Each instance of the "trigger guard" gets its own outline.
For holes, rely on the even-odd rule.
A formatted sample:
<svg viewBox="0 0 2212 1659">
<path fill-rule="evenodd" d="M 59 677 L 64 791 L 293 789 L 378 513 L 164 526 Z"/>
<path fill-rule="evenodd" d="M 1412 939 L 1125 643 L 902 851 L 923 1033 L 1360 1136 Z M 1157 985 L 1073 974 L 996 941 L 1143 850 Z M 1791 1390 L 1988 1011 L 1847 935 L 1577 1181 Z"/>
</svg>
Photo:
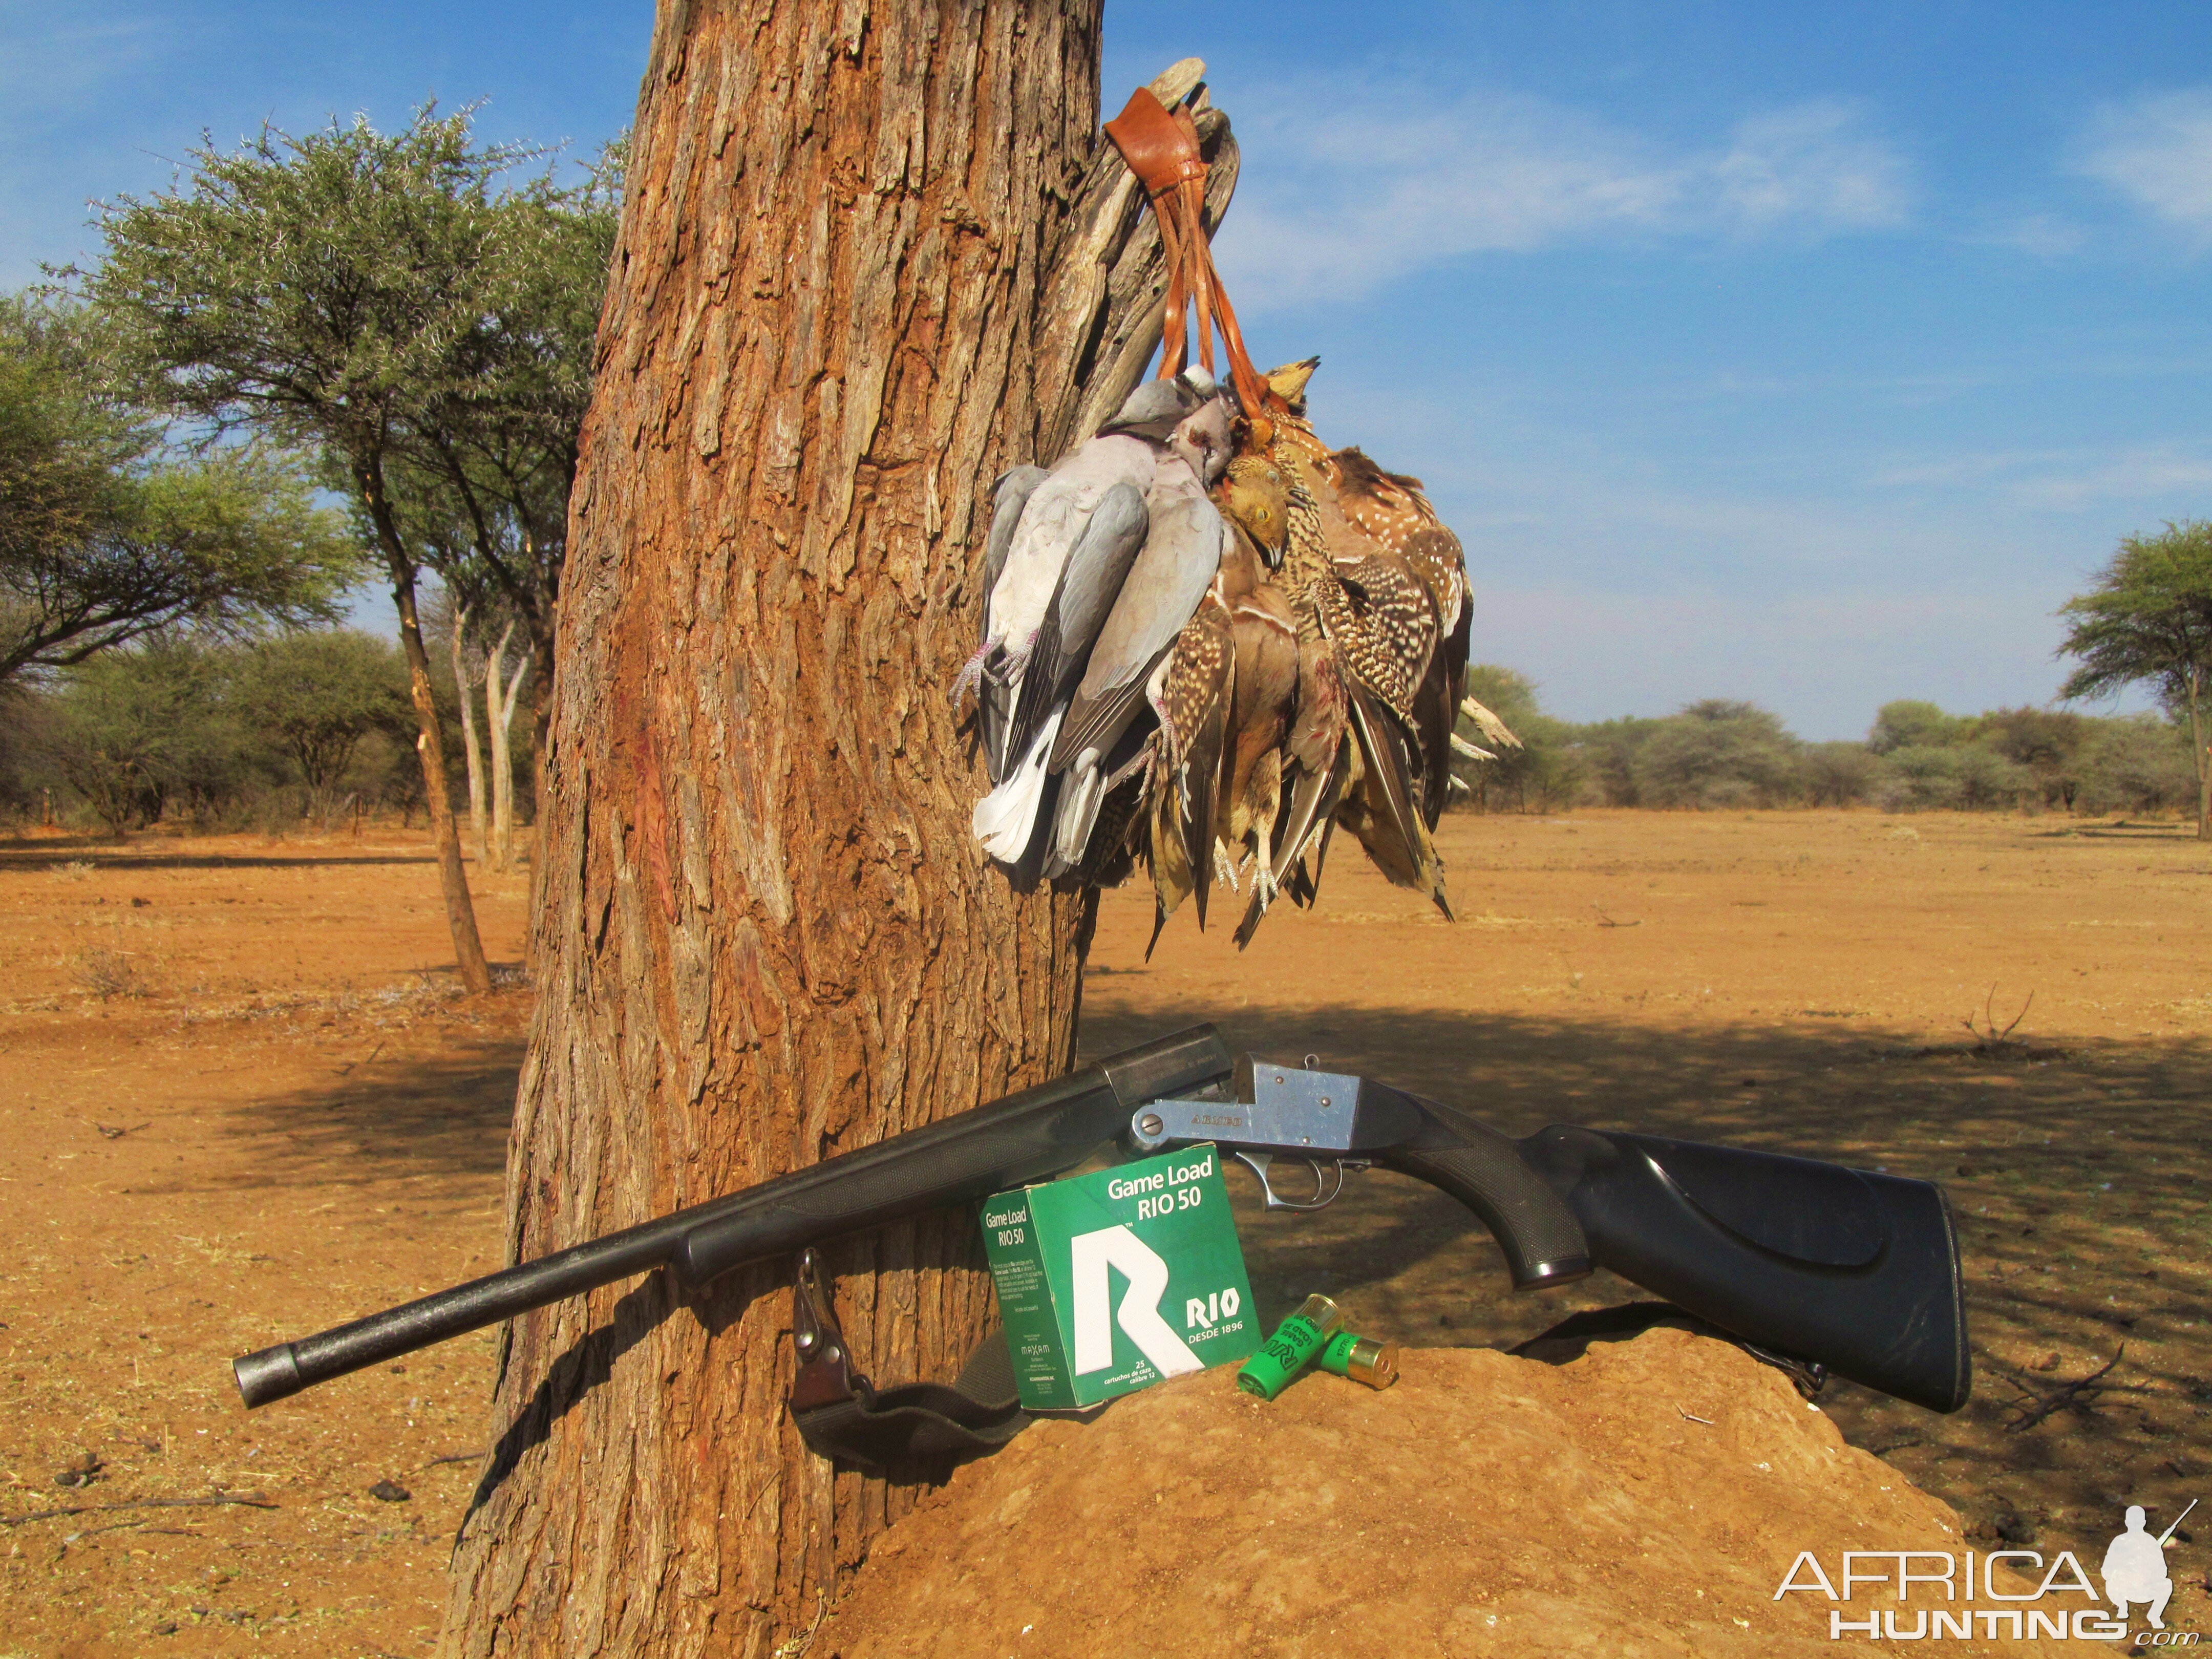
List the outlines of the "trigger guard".
<svg viewBox="0 0 2212 1659">
<path fill-rule="evenodd" d="M 1276 1155 L 1272 1153 L 1237 1151 L 1230 1154 L 1251 1170 L 1261 1186 L 1265 1209 L 1311 1212 L 1326 1207 L 1342 1194 L 1346 1174 L 1341 1164 L 1332 1161 L 1328 1166 L 1336 1176 L 1333 1184 L 1328 1181 L 1322 1159 L 1304 1158 L 1316 1176 L 1316 1191 L 1312 1200 L 1297 1200 L 1284 1198 L 1271 1186 L 1270 1170 Z"/>
</svg>

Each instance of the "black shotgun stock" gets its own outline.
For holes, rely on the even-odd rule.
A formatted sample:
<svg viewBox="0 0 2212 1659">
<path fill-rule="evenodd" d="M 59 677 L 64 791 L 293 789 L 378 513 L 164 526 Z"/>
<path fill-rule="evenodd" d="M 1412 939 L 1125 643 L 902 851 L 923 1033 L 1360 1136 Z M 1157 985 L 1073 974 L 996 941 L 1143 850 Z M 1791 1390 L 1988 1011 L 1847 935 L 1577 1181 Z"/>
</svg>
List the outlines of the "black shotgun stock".
<svg viewBox="0 0 2212 1659">
<path fill-rule="evenodd" d="M 1750 1342 L 1826 1366 L 1839 1376 L 1940 1413 L 1955 1412 L 1971 1395 L 1971 1362 L 1955 1231 L 1947 1197 L 1936 1184 L 1791 1157 L 1641 1135 L 1553 1126 L 1520 1143 L 1527 1162 L 1571 1207 L 1589 1241 L 1592 1261 Z"/>
<path fill-rule="evenodd" d="M 1968 1397 L 1970 1370 L 1956 1241 L 1945 1196 L 1934 1184 L 1772 1154 L 1558 1125 L 1516 1141 L 1451 1107 L 1355 1076 L 1231 1056 L 1212 1027 L 1200 1025 L 963 1115 L 592 1243 L 233 1363 L 249 1407 L 599 1285 L 665 1266 L 689 1285 L 819 1242 L 1066 1173 L 1109 1145 L 1140 1152 L 1210 1141 L 1255 1171 L 1269 1207 L 1316 1210 L 1340 1194 L 1346 1170 L 1381 1164 L 1430 1182 L 1468 1206 L 1497 1237 L 1516 1289 L 1545 1289 L 1606 1267 L 1741 1339 L 1940 1412 L 1956 1410 Z M 1317 1183 L 1311 1197 L 1284 1196 L 1272 1182 L 1274 1164 L 1310 1163 Z"/>
<path fill-rule="evenodd" d="M 1605 1267 L 1745 1340 L 1941 1413 L 1960 1409 L 1970 1395 L 1971 1364 L 1955 1233 L 1946 1196 L 1936 1184 L 1792 1157 L 1560 1125 L 1515 1141 L 1454 1107 L 1364 1079 L 1246 1058 L 1238 1064 L 1237 1101 L 1160 1100 L 1134 1115 L 1131 1139 L 1142 1148 L 1212 1140 L 1255 1170 L 1271 1208 L 1316 1209 L 1336 1197 L 1345 1169 L 1376 1163 L 1434 1184 L 1470 1209 L 1496 1237 L 1516 1290 L 1546 1289 Z M 1273 1184 L 1278 1163 L 1310 1164 L 1317 1183 L 1313 1198 L 1285 1197 Z"/>
<path fill-rule="evenodd" d="M 236 1384 L 249 1407 L 269 1403 L 314 1384 L 616 1281 L 670 1265 L 695 1284 L 746 1262 L 1065 1172 L 1122 1133 L 1132 1109 L 1162 1094 L 1217 1085 L 1231 1075 L 1233 1058 L 1212 1025 L 1198 1025 L 960 1115 L 696 1206 L 307 1337 L 235 1358 Z"/>
</svg>

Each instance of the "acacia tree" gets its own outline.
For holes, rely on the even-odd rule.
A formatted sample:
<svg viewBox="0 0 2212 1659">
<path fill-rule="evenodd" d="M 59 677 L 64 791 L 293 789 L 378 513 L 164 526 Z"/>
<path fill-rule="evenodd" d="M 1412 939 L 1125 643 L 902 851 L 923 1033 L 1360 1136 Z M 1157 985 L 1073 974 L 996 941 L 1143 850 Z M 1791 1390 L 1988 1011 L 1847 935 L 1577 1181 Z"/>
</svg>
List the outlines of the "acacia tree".
<svg viewBox="0 0 2212 1659">
<path fill-rule="evenodd" d="M 280 635 L 260 642 L 238 658 L 233 668 L 228 699 L 234 712 L 258 738 L 285 755 L 296 765 L 306 791 L 306 815 L 328 822 L 337 804 L 337 789 L 362 742 L 373 732 L 405 730 L 409 691 L 406 672 L 389 641 L 352 629 Z"/>
<path fill-rule="evenodd" d="M 339 599 L 361 568 L 361 554 L 333 513 L 313 505 L 310 484 L 296 458 L 261 445 L 192 453 L 170 443 L 161 424 L 110 385 L 100 319 L 73 306 L 0 295 L 0 684 L 25 672 L 64 668 L 150 635 L 184 629 L 221 636 L 335 620 Z"/>
<path fill-rule="evenodd" d="M 2059 653 L 2081 659 L 2061 690 L 2069 701 L 2110 696 L 2130 684 L 2147 683 L 2154 688 L 2171 712 L 2186 714 L 2198 792 L 2197 836 L 2212 841 L 2212 754 L 2208 754 L 2202 704 L 2208 673 L 2212 673 L 2212 523 L 2191 520 L 2168 524 L 2162 535 L 2125 538 L 2090 592 L 2069 600 L 2058 614 L 2071 620 Z"/>
<path fill-rule="evenodd" d="M 607 145 L 586 168 L 583 184 L 565 190 L 542 178 L 495 201 L 502 252 L 482 325 L 471 334 L 468 371 L 447 381 L 439 407 L 405 434 L 406 462 L 394 483 L 448 528 L 438 564 L 441 574 L 497 595 L 525 631 L 532 694 L 532 751 L 542 757 L 551 708 L 555 634 L 580 429 L 592 391 L 596 326 L 617 228 L 626 145 Z"/>
<path fill-rule="evenodd" d="M 392 499 L 392 465 L 455 399 L 483 356 L 477 342 L 489 309 L 506 288 L 493 184 L 526 154 L 512 149 L 471 147 L 467 112 L 442 118 L 426 106 L 402 133 L 386 137 L 359 119 L 297 139 L 270 128 L 234 155 L 198 148 L 185 186 L 144 200 L 128 198 L 102 210 L 106 258 L 85 281 L 88 295 L 117 325 L 121 362 L 167 407 L 222 428 L 245 427 L 325 453 L 356 502 L 390 577 L 416 718 L 418 753 L 449 924 L 463 983 L 477 994 L 490 988 L 447 787 L 444 746 L 416 603 L 422 550 L 405 537 Z"/>
<path fill-rule="evenodd" d="M 981 775 L 945 693 L 975 639 L 977 552 L 999 471 L 1060 451 L 1134 383 L 1159 335 L 1160 259 L 1139 191 L 1096 131 L 1099 0 L 883 0 L 868 9 L 708 0 L 662 9 L 645 79 L 574 497 L 544 776 L 532 962 L 542 994 L 510 1141 L 508 1258 L 526 1260 L 942 1116 L 1064 1069 L 1073 1059 L 1086 904 L 1074 891 L 1013 892 L 969 833 Z M 913 1492 L 812 1459 L 781 1409 L 790 1368 L 788 1263 L 740 1271 L 696 1294 L 660 1274 L 515 1320 L 502 1337 L 490 1461 L 458 1539 L 446 1650 L 452 1655 L 767 1655 L 781 1632 L 800 1631 Z M 990 1297 L 971 1214 L 961 1211 L 848 1240 L 827 1252 L 855 1363 L 877 1376 L 947 1376 L 980 1336 Z M 1199 125 L 1223 202 L 1234 163 L 1218 115 Z"/>
</svg>

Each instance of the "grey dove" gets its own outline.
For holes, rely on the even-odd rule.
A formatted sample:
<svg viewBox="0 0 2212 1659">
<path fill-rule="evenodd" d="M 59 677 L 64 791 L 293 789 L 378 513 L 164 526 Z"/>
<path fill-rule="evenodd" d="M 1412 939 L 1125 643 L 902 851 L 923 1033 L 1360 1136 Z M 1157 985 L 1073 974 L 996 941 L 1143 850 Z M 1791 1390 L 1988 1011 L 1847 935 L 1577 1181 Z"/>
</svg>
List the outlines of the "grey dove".
<svg viewBox="0 0 2212 1659">
<path fill-rule="evenodd" d="M 986 599 L 980 648 L 963 671 L 954 693 L 975 690 L 987 771 L 995 786 L 974 809 L 973 831 L 993 858 L 1018 866 L 1029 851 L 1048 797 L 1057 797 L 1055 740 L 1153 529 L 1153 499 L 1163 466 L 1173 475 L 1161 506 L 1176 499 L 1178 481 L 1213 454 L 1225 457 L 1227 416 L 1210 376 L 1194 370 L 1141 386 L 1102 431 L 1047 472 L 1019 468 L 1000 480 L 985 561 Z"/>
</svg>

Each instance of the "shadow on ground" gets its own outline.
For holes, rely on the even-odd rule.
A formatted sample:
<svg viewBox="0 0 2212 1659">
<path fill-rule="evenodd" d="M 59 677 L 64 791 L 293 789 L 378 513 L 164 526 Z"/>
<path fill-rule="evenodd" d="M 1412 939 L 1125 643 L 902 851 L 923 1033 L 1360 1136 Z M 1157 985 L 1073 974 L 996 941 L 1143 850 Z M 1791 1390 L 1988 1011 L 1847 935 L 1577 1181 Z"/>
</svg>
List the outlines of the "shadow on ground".
<svg viewBox="0 0 2212 1659">
<path fill-rule="evenodd" d="M 504 1176 L 507 1138 L 525 1046 L 521 1035 L 456 1031 L 433 1056 L 333 1064 L 331 1085 L 268 1095 L 239 1109 L 234 1132 L 259 1143 L 239 1164 L 239 1183 L 262 1186 L 365 1185 L 397 1176 L 447 1176 L 481 1183 Z"/>
<path fill-rule="evenodd" d="M 1591 1018 L 1188 1006 L 1190 1020 L 1213 1014 L 1236 1048 L 1375 1076 L 1456 1104 L 1515 1135 L 1557 1121 L 1633 1129 L 1809 1156 L 1942 1182 L 1959 1221 L 1977 1372 L 1975 1401 L 1948 1419 L 1837 1383 L 1821 1399 L 1855 1443 L 1878 1451 L 1975 1519 L 2014 1516 L 2014 1531 L 2138 1501 L 2174 1514 L 2212 1471 L 2199 1450 L 2212 1403 L 2212 1284 L 2202 1249 L 2209 1188 L 2197 1172 L 2212 1117 L 2203 1080 L 2212 1052 L 2204 1042 L 1927 1046 L 1859 1028 L 1712 1026 L 1664 1030 Z M 1608 1275 L 1536 1297 L 1515 1298 L 1486 1231 L 1452 1201 L 1407 1178 L 1378 1171 L 1352 1177 L 1343 1200 L 1317 1215 L 1267 1213 L 1241 1171 L 1232 1182 L 1262 1314 L 1276 1318 L 1311 1290 L 1328 1290 L 1369 1334 L 1425 1346 L 1510 1346 L 1579 1309 L 1634 1299 L 1641 1293 Z M 1144 1040 L 1168 1027 L 1114 983 L 1092 982 L 1086 999 L 1085 1058 Z M 2065 1391 L 2117 1358 L 2100 1385 Z"/>
<path fill-rule="evenodd" d="M 213 854 L 156 850 L 97 841 L 59 843 L 42 841 L 33 842 L 0 842 L 0 868 L 27 871 L 52 870 L 74 863 L 94 862 L 101 870 L 242 870 L 347 866 L 375 866 L 431 864 L 435 853 L 428 848 L 419 853 L 313 851 Z"/>
</svg>

